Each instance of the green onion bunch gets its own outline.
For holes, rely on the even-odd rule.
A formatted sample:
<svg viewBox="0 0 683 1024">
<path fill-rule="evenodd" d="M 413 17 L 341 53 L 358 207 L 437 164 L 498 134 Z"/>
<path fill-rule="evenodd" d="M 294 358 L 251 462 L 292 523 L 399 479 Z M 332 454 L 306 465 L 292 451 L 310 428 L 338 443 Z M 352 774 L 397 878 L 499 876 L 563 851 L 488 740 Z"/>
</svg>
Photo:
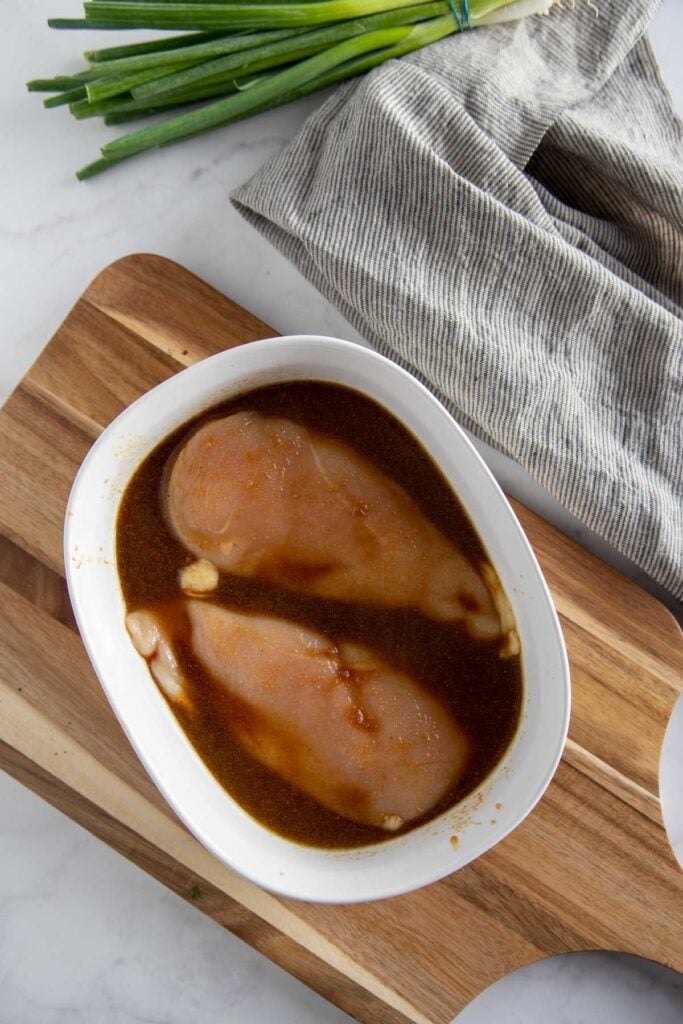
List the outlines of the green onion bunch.
<svg viewBox="0 0 683 1024">
<path fill-rule="evenodd" d="M 161 114 L 170 115 L 104 144 L 99 158 L 77 172 L 78 179 L 87 179 L 147 149 L 169 145 L 291 101 L 338 83 L 452 34 L 493 22 L 546 11 L 555 0 L 298 0 L 85 0 L 83 19 L 49 18 L 52 29 L 152 29 L 182 32 L 142 42 L 85 51 L 86 68 L 74 74 L 30 81 L 28 90 L 53 94 L 43 102 L 46 108 L 67 105 L 75 118 L 102 117 L 106 125 L 118 125 Z"/>
</svg>

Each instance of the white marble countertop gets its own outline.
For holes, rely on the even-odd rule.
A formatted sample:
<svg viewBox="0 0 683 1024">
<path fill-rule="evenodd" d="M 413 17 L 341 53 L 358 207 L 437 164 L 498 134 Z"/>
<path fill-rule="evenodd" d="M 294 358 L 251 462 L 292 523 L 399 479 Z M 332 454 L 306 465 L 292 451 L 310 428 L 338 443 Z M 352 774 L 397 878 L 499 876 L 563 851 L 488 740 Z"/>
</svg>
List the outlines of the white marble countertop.
<svg viewBox="0 0 683 1024">
<path fill-rule="evenodd" d="M 129 168 L 80 185 L 72 172 L 95 156 L 106 129 L 92 122 L 74 123 L 64 111 L 44 112 L 38 97 L 24 93 L 27 78 L 74 68 L 78 44 L 73 33 L 50 33 L 44 25 L 47 15 L 78 15 L 78 0 L 27 0 L 14 8 L 1 36 L 0 269 L 3 327 L 0 337 L 0 402 L 6 398 L 90 280 L 104 265 L 129 252 L 150 251 L 175 259 L 285 333 L 310 332 L 357 338 L 343 318 L 229 206 L 227 196 L 287 140 L 318 101 L 315 97 L 132 163 Z M 212 1024 L 249 1020 L 331 1024 L 349 1019 L 6 776 L 0 778 L 0 1024 L 127 1024 L 133 1022 Z M 535 965 L 500 981 L 459 1015 L 463 1024 L 537 1024 L 551 1020 L 561 1024 L 679 1024 L 683 1019 L 683 978 L 664 968 L 617 955 L 579 954 Z M 484 454 L 504 487 L 641 583 L 642 575 L 589 534 L 510 461 L 488 450 Z M 668 85 L 679 111 L 683 109 L 683 6 L 679 0 L 664 0 L 650 33 Z"/>
</svg>

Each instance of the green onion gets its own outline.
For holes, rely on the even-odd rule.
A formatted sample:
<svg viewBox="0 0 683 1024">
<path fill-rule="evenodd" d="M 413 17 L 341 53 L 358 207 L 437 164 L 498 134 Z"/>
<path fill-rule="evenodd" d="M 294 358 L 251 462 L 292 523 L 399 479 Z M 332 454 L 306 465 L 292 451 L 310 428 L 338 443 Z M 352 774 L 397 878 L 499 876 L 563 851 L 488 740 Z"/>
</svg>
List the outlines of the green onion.
<svg viewBox="0 0 683 1024">
<path fill-rule="evenodd" d="M 28 91 L 50 92 L 61 92 L 73 88 L 76 84 L 88 80 L 84 78 L 79 75 L 63 76 L 47 79 L 35 79 L 27 83 L 27 87 Z M 92 72 L 92 77 L 96 78 L 96 73 Z"/>
<path fill-rule="evenodd" d="M 397 27 L 379 31 L 346 41 L 274 75 L 260 85 L 211 104 L 197 111 L 181 115 L 109 143 L 102 147 L 102 155 L 116 157 L 131 156 L 146 149 L 165 144 L 214 128 L 251 112 L 253 108 L 277 99 L 279 94 L 300 86 L 359 54 L 398 43 L 415 30 L 408 27 Z"/>
<path fill-rule="evenodd" d="M 106 76 L 87 83 L 87 96 L 93 102 L 132 91 L 135 87 L 170 75 L 175 70 L 162 67 L 158 67 L 127 74 Z M 184 67 L 191 66 L 193 62 L 189 60 Z"/>
<path fill-rule="evenodd" d="M 115 60 L 97 62 L 95 70 L 103 72 L 130 72 L 160 65 L 180 64 L 191 59 L 198 61 L 236 52 L 300 35 L 306 32 L 306 28 L 293 29 L 289 28 L 245 34 L 235 34 L 173 50 L 130 56 Z"/>
<path fill-rule="evenodd" d="M 46 108 L 52 108 L 73 103 L 79 101 L 87 96 L 87 89 L 85 85 L 81 85 L 68 89 L 61 93 L 44 100 L 43 105 Z"/>
<path fill-rule="evenodd" d="M 210 130 L 239 116 L 243 116 L 261 103 L 276 100 L 279 94 L 303 84 L 360 53 L 394 44 L 405 38 L 412 30 L 407 27 L 399 27 L 368 34 L 360 38 L 348 40 L 272 76 L 269 80 L 250 90 L 233 95 L 194 112 L 176 117 L 109 143 L 102 147 L 103 156 L 121 157 L 133 155 L 146 149 L 176 141 L 200 131 Z"/>
<path fill-rule="evenodd" d="M 31 80 L 29 91 L 54 93 L 43 104 L 49 108 L 67 105 L 75 118 L 102 117 L 106 124 L 120 124 L 164 113 L 171 116 L 105 144 L 101 157 L 77 173 L 80 179 L 90 178 L 147 149 L 167 146 L 319 91 L 459 31 L 468 23 L 472 27 L 546 11 L 558 0 L 467 0 L 411 0 L 84 0 L 84 18 L 51 18 L 47 24 L 60 29 L 74 28 L 185 30 L 181 34 L 85 51 L 88 67 L 73 74 Z"/>
<path fill-rule="evenodd" d="M 76 175 L 79 180 L 83 181 L 112 167 L 121 162 L 123 158 L 108 158 L 102 157 L 76 172 Z"/>
<path fill-rule="evenodd" d="M 151 101 L 147 100 L 136 100 L 131 97 L 115 97 L 92 103 L 86 99 L 70 104 L 70 111 L 78 120 L 95 116 L 103 116 L 106 124 L 109 114 L 132 114 L 146 116 L 146 112 L 157 113 L 178 106 L 196 102 L 237 91 L 234 76 L 226 77 L 225 79 L 203 88 L 175 92 Z"/>
<path fill-rule="evenodd" d="M 366 55 L 361 55 L 344 62 L 318 78 L 307 82 L 283 94 L 273 102 L 264 102 L 224 123 L 230 123 L 293 101 L 316 92 L 365 72 L 391 59 L 396 59 L 446 37 L 457 30 L 450 16 L 437 19 L 416 26 L 406 38 L 399 42 Z M 182 140 L 172 139 L 159 144 L 163 147 Z M 203 133 L 201 129 L 191 134 L 196 135 Z"/>
<path fill-rule="evenodd" d="M 116 30 L 121 28 L 120 21 L 110 21 L 102 20 L 95 25 L 91 19 L 61 18 L 48 18 L 47 23 L 50 28 L 63 30 L 86 29 L 92 29 L 94 28 L 106 30 Z"/>
<path fill-rule="evenodd" d="M 136 0 L 85 0 L 84 9 L 88 20 L 112 22 L 118 21 L 123 28 L 211 28 L 240 29 L 312 26 L 350 19 L 401 7 L 413 6 L 414 0 L 320 0 L 294 4 L 209 3 L 180 3 L 140 2 Z"/>
<path fill-rule="evenodd" d="M 133 96 L 138 99 L 149 98 L 211 80 L 212 75 L 225 73 L 229 71 L 243 75 L 251 75 L 278 65 L 292 62 L 314 54 L 337 42 L 373 31 L 398 25 L 408 24 L 444 13 L 448 6 L 446 2 L 442 1 L 391 11 L 322 28 L 288 39 L 203 63 L 132 88 Z"/>
<path fill-rule="evenodd" d="M 99 78 L 98 73 L 95 69 L 87 69 L 69 76 L 61 76 L 50 79 L 38 79 L 30 81 L 27 85 L 28 91 L 62 91 Z"/>
<path fill-rule="evenodd" d="M 169 107 L 176 109 L 181 109 L 188 106 L 196 105 L 197 100 L 189 100 L 181 101 L 176 100 L 166 105 L 147 105 L 137 110 L 133 109 L 129 110 L 113 110 L 103 116 L 104 125 L 113 126 L 129 123 L 148 118 L 154 115 L 168 113 Z M 225 94 L 227 90 L 223 89 L 220 94 Z"/>
<path fill-rule="evenodd" d="M 192 32 L 178 36 L 173 36 L 136 43 L 85 51 L 84 56 L 86 60 L 92 63 L 108 62 L 112 60 L 156 53 L 160 51 L 168 52 L 183 47 L 202 43 L 224 37 L 221 33 L 208 33 Z"/>
</svg>

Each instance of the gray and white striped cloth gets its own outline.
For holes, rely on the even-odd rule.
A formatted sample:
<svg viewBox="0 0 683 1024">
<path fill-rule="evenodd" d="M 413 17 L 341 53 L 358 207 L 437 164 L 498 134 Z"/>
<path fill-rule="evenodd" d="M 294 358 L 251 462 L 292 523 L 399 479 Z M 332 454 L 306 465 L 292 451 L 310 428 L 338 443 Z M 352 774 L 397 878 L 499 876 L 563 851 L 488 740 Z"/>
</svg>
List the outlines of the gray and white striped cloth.
<svg viewBox="0 0 683 1024">
<path fill-rule="evenodd" d="M 681 479 L 683 314 L 683 149 L 681 132 L 643 32 L 657 0 L 568 0 L 549 15 L 452 37 L 339 88 L 308 120 L 294 140 L 231 197 L 241 212 L 281 249 L 375 347 L 415 372 L 473 432 L 519 461 L 563 504 L 679 598 L 683 597 L 683 491 Z"/>
</svg>

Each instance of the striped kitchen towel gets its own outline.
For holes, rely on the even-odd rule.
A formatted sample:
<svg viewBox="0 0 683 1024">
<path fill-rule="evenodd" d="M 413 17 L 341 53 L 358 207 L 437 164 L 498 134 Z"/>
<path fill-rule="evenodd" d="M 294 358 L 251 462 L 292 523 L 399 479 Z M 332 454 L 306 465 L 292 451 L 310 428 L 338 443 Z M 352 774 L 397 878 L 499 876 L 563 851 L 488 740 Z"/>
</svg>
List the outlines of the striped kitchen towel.
<svg viewBox="0 0 683 1024">
<path fill-rule="evenodd" d="M 288 256 L 374 346 L 417 374 L 470 430 L 520 462 L 569 509 L 678 597 L 683 597 L 683 492 L 681 476 L 683 316 L 683 148 L 681 132 L 643 32 L 656 0 L 566 0 L 549 15 L 454 36 L 339 88 L 311 117 L 290 144 L 232 196 L 237 208 Z"/>
</svg>

